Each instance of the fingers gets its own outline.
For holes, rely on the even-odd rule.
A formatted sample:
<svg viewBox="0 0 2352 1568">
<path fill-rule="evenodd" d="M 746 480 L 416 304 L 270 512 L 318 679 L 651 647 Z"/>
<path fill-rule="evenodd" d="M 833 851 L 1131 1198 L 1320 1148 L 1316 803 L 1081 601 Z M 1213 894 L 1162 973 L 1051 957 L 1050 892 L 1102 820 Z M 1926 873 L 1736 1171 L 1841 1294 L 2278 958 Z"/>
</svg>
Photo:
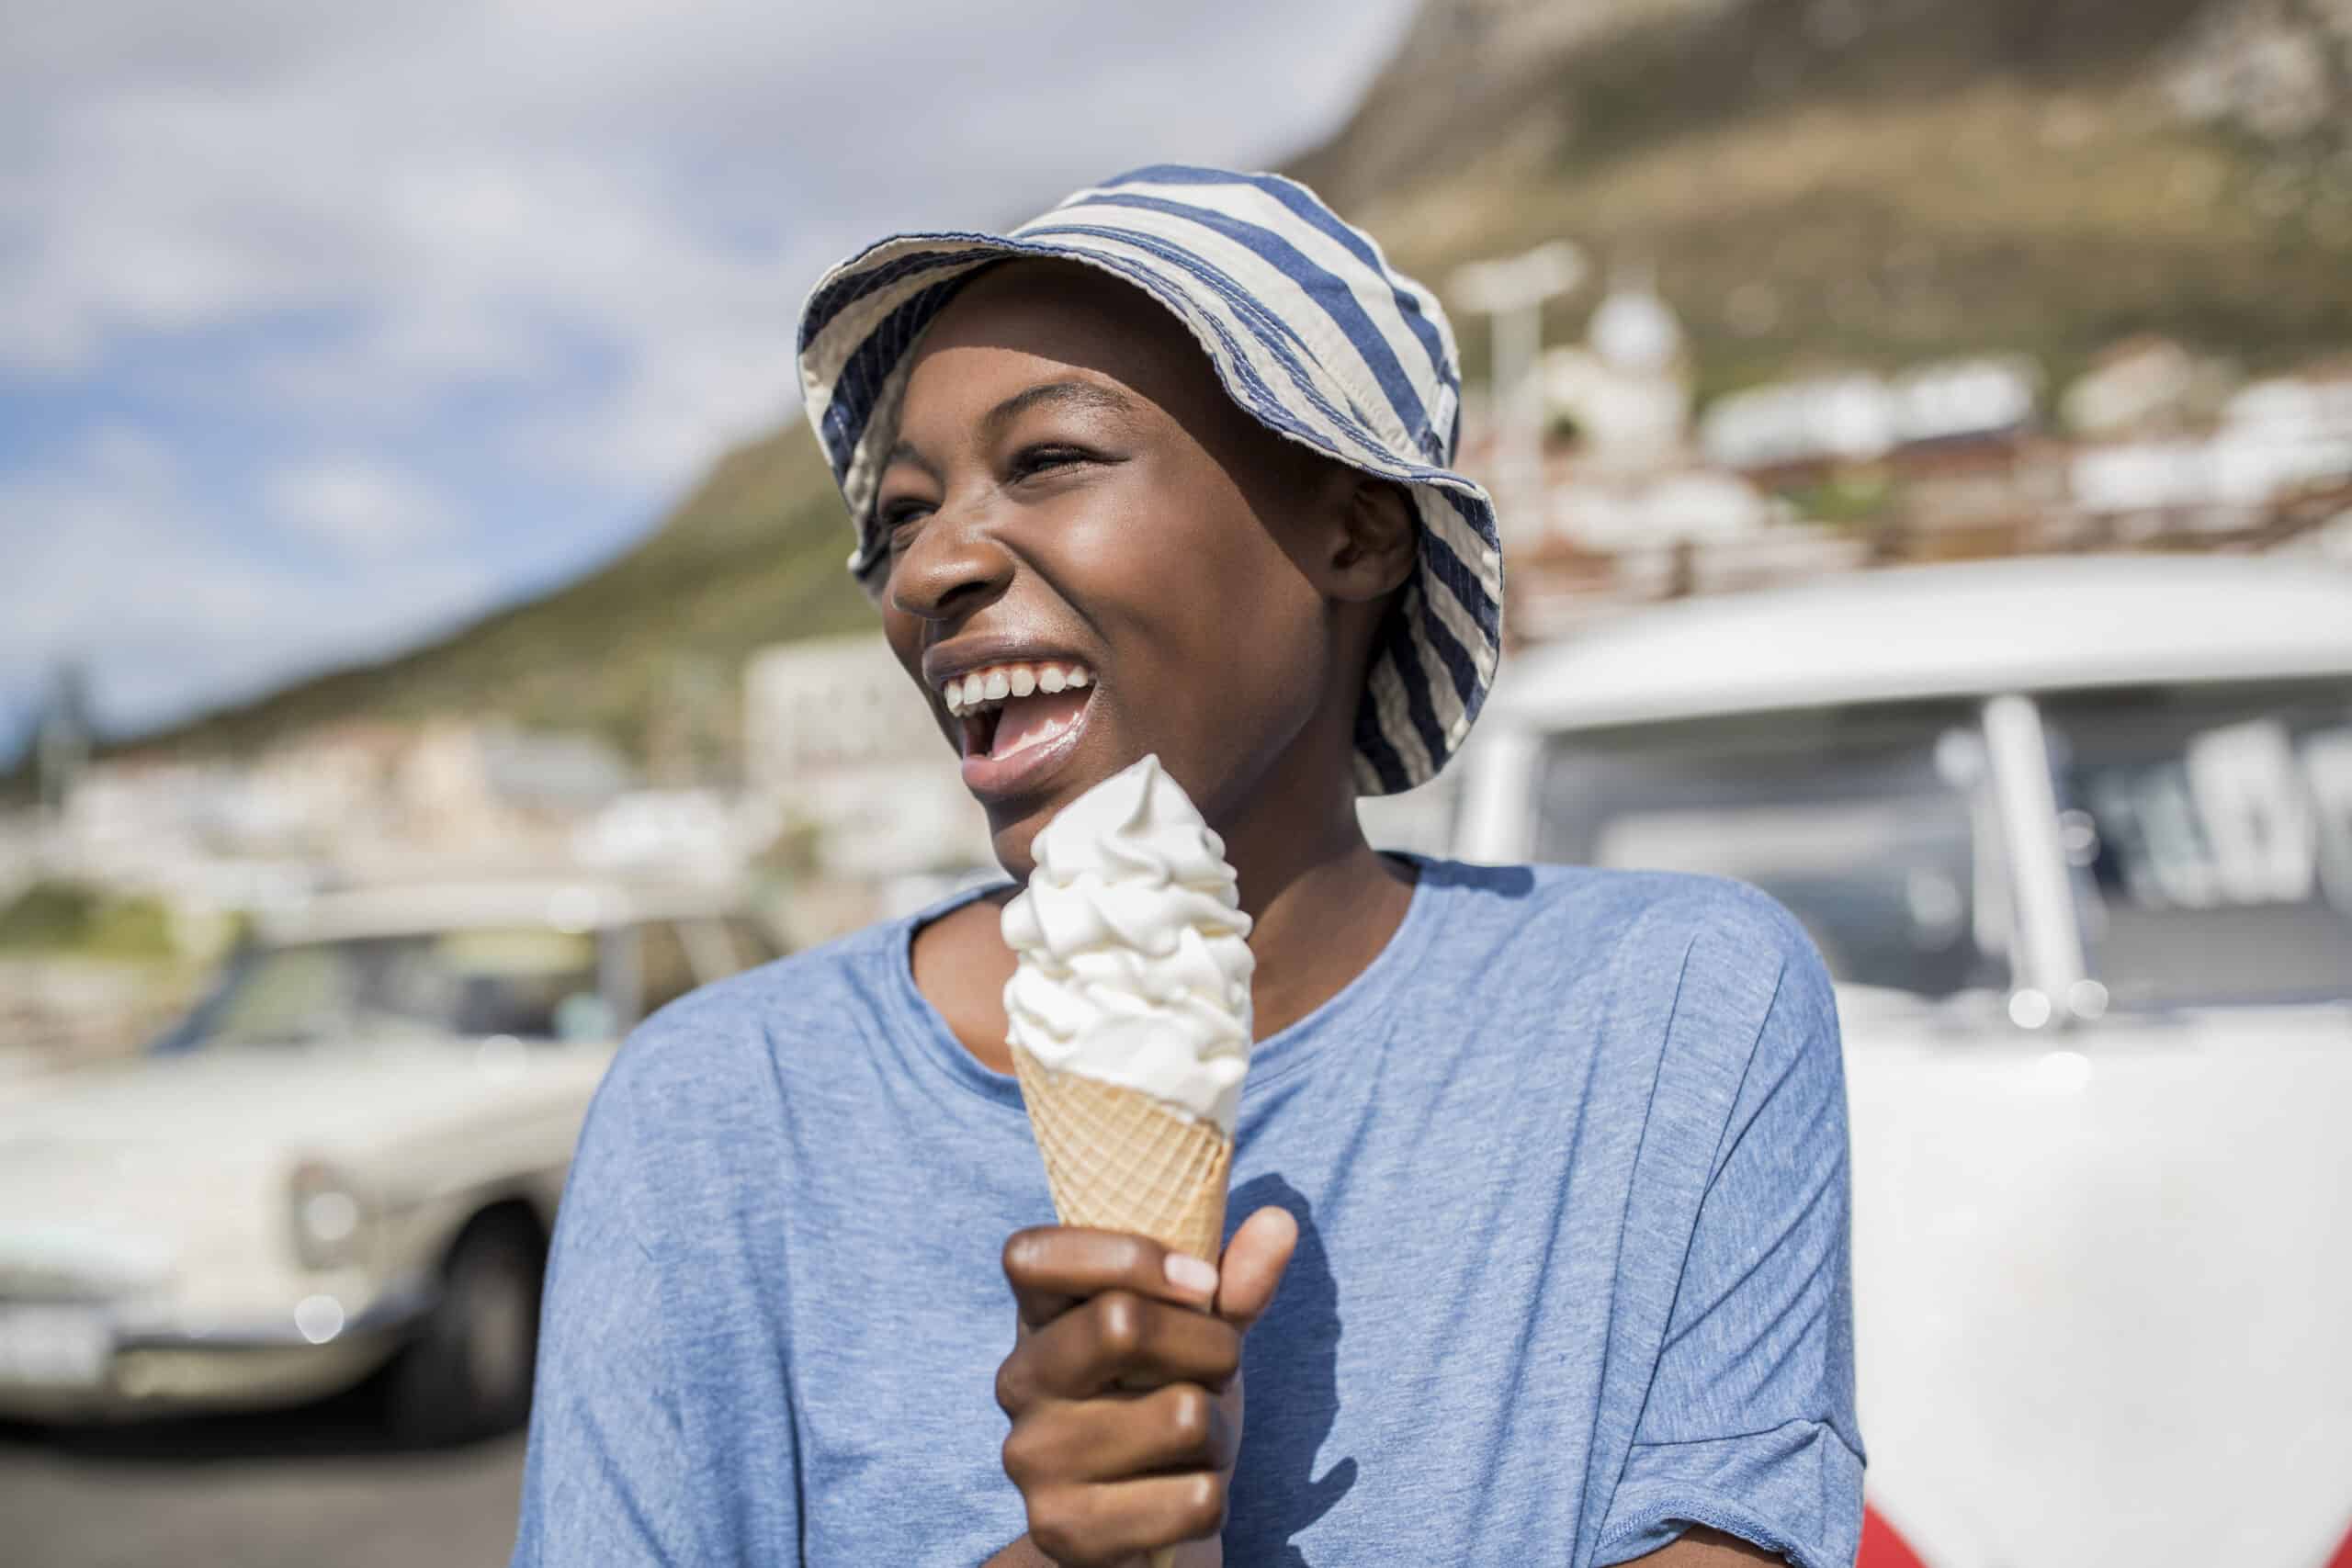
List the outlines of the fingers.
<svg viewBox="0 0 2352 1568">
<path fill-rule="evenodd" d="M 1225 1250 L 1214 1307 L 1216 1314 L 1238 1330 L 1246 1331 L 1271 1304 L 1300 1237 L 1296 1221 L 1285 1209 L 1271 1206 L 1255 1211 L 1238 1228 Z"/>
<path fill-rule="evenodd" d="M 1224 1470 L 1232 1463 L 1238 1436 L 1214 1395 L 1197 1383 L 1174 1383 L 1137 1397 L 1103 1399 L 1070 1404 L 1016 1424 L 1003 1444 L 1002 1457 L 1005 1472 L 1025 1492 L 1052 1485 L 1119 1481 L 1181 1470 Z"/>
<path fill-rule="evenodd" d="M 1117 1232 L 1057 1225 L 1021 1230 L 1006 1241 L 1002 1264 L 1024 1324 L 1033 1329 L 1056 1319 L 1078 1302 L 1111 1290 L 1125 1291 L 1139 1297 L 1204 1310 L 1216 1295 L 1216 1268 L 1209 1261 L 1176 1253 L 1143 1236 Z"/>
<path fill-rule="evenodd" d="M 1106 1484 L 1057 1485 L 1026 1492 L 1031 1540 L 1055 1562 L 1075 1568 L 1117 1563 L 1157 1547 L 1212 1536 L 1222 1529 L 1227 1499 L 1225 1478 L 1210 1472 L 1198 1472 L 1177 1475 L 1155 1476 Z"/>
<path fill-rule="evenodd" d="M 1241 1333 L 1235 1326 L 1196 1309 L 1148 1300 L 1121 1289 L 1099 1294 L 1028 1334 L 999 1370 L 998 1397 L 1007 1414 L 1017 1416 L 1044 1400 L 1085 1400 L 1117 1387 L 1152 1387 L 1174 1382 L 1191 1382 L 1213 1391 L 1222 1388 L 1240 1364 Z"/>
</svg>

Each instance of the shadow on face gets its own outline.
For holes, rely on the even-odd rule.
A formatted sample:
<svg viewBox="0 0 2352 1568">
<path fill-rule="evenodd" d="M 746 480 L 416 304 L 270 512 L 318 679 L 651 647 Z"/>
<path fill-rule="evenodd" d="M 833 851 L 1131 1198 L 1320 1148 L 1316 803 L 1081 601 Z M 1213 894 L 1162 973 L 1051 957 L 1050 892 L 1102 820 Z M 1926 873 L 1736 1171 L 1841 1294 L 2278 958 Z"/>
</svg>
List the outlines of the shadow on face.
<svg viewBox="0 0 2352 1568">
<path fill-rule="evenodd" d="M 1077 794 L 1151 751 L 1224 832 L 1247 813 L 1347 809 L 1352 717 L 1371 634 L 1385 598 L 1348 575 L 1365 479 L 1261 426 L 1227 398 L 1204 352 L 1176 318 L 1130 285 L 1077 264 L 1023 261 L 995 265 L 968 285 L 930 327 L 912 364 L 876 505 L 890 550 L 877 590 L 888 638 L 963 757 L 964 780 L 988 811 L 1000 861 L 1025 875 L 1033 835 Z"/>
</svg>

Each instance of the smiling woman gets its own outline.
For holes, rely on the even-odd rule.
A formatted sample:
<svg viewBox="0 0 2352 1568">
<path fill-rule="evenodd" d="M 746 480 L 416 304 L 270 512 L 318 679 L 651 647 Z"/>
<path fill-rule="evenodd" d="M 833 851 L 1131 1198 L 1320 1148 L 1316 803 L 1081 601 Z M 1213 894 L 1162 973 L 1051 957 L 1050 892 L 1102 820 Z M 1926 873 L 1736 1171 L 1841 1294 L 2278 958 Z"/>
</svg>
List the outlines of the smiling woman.
<svg viewBox="0 0 2352 1568">
<path fill-rule="evenodd" d="M 1012 260 L 976 278 L 934 321 L 910 362 L 899 425 L 875 502 L 885 543 L 874 586 L 892 647 L 920 683 L 935 692 L 981 675 L 980 714 L 942 716 L 964 747 L 964 779 L 989 812 L 1001 860 L 1017 870 L 1035 830 L 1080 790 L 1148 750 L 1157 750 L 1217 819 L 1238 826 L 1248 807 L 1283 814 L 1283 837 L 1328 838 L 1306 821 L 1351 798 L 1351 725 L 1375 629 L 1410 568 L 1414 525 L 1401 491 L 1273 435 L 1224 396 L 1205 357 L 1174 318 L 1128 284 L 1070 262 Z M 1024 665 L 1061 673 L 1064 690 L 1014 697 L 1012 676 Z"/>
<path fill-rule="evenodd" d="M 1081 193 L 1010 236 L 908 235 L 837 268 L 811 296 L 799 363 L 811 417 L 858 530 L 852 561 L 989 820 L 1008 883 L 713 988 L 653 1019 L 623 1051 L 583 1134 L 554 1250 L 517 1562 L 1851 1562 L 1861 1515 L 1846 1292 L 1846 1126 L 1834 1013 L 1820 962 L 1792 919 L 1762 896 L 1729 884 L 1650 874 L 1479 866 L 1374 852 L 1356 816 L 1358 797 L 1427 781 L 1459 748 L 1491 682 L 1500 648 L 1500 562 L 1491 505 L 1447 464 L 1457 436 L 1458 374 L 1438 302 L 1301 186 L 1274 177 L 1161 166 Z M 1141 1235 L 1045 1224 L 1053 1213 L 1008 1043 L 1003 911 L 1038 862 L 1039 834 L 1114 775 L 1151 757 L 1238 883 L 1253 1032 L 1229 1145 L 1238 1220 L 1216 1256 L 1187 1256 Z M 1174 874 L 1134 842 L 1105 850 L 1149 890 Z M 1178 1003 L 1214 982 L 1196 964 L 1136 1003 Z M 1085 1010 L 1115 1011 L 1117 985 L 1069 976 Z"/>
</svg>

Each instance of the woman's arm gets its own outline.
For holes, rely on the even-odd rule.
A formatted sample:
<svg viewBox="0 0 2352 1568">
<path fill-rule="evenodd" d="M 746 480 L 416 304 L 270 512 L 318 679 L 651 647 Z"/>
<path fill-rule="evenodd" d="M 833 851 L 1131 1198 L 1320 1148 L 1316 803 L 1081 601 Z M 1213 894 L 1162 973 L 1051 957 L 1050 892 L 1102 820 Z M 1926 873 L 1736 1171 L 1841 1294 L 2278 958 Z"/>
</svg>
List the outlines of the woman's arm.
<svg viewBox="0 0 2352 1568">
<path fill-rule="evenodd" d="M 1595 1563 L 1681 1560 L 1668 1554 L 1705 1544 L 1683 1532 L 1703 1525 L 1804 1568 L 1848 1568 L 1860 1532 L 1862 1458 L 1853 1405 L 1852 1325 L 1849 1268 L 1849 1153 L 1842 1063 L 1834 996 L 1817 954 L 1785 910 L 1751 908 L 1702 931 L 1690 949 L 1684 994 L 1703 991 L 1708 974 L 1752 974 L 1759 955 L 1779 961 L 1770 1005 L 1751 1043 L 1681 1038 L 1681 1029 L 1698 1030 L 1702 1013 L 1678 1018 L 1668 1049 L 1744 1049 L 1745 1066 L 1710 1165 L 1639 1425 L 1607 1508 Z"/>
<path fill-rule="evenodd" d="M 594 1563 L 627 1568 L 718 1568 L 744 1560 L 746 1540 L 794 1540 L 798 1530 L 797 1483 L 789 1429 L 779 1433 L 781 1466 L 770 1456 L 755 1496 L 734 1496 L 707 1452 L 708 1432 L 683 1380 L 673 1283 L 653 1242 L 662 1233 L 646 1220 L 660 1205 L 648 1185 L 655 1169 L 638 1132 L 634 1062 L 626 1048 L 592 1107 L 562 1197 L 548 1271 L 536 1385 L 514 1568 Z"/>
<path fill-rule="evenodd" d="M 1785 1564 L 1786 1559 L 1731 1536 L 1702 1528 L 1695 1528 L 1671 1544 L 1626 1564 L 1624 1568 L 1750 1568 L 1756 1563 Z"/>
</svg>

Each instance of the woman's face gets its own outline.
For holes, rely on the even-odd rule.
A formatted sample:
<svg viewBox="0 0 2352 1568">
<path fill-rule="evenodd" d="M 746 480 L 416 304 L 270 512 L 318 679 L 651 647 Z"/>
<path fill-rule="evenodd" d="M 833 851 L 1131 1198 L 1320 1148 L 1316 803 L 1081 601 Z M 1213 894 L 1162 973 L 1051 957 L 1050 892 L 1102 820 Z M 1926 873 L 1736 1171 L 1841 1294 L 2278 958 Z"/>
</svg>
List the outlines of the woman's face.
<svg viewBox="0 0 2352 1568">
<path fill-rule="evenodd" d="M 1345 775 L 1357 671 L 1337 671 L 1332 607 L 1312 576 L 1346 472 L 1268 433 L 1227 400 L 1203 353 L 1170 314 L 1118 280 L 1070 264 L 1015 263 L 995 267 L 964 290 L 930 329 L 914 361 L 876 502 L 890 552 L 879 594 L 888 639 L 961 755 L 964 782 L 987 810 L 1000 860 L 1017 875 L 1030 869 L 1030 840 L 1060 807 L 1111 773 L 1153 751 L 1215 824 L 1230 824 L 1269 778 L 1294 779 L 1306 747 Z"/>
</svg>

